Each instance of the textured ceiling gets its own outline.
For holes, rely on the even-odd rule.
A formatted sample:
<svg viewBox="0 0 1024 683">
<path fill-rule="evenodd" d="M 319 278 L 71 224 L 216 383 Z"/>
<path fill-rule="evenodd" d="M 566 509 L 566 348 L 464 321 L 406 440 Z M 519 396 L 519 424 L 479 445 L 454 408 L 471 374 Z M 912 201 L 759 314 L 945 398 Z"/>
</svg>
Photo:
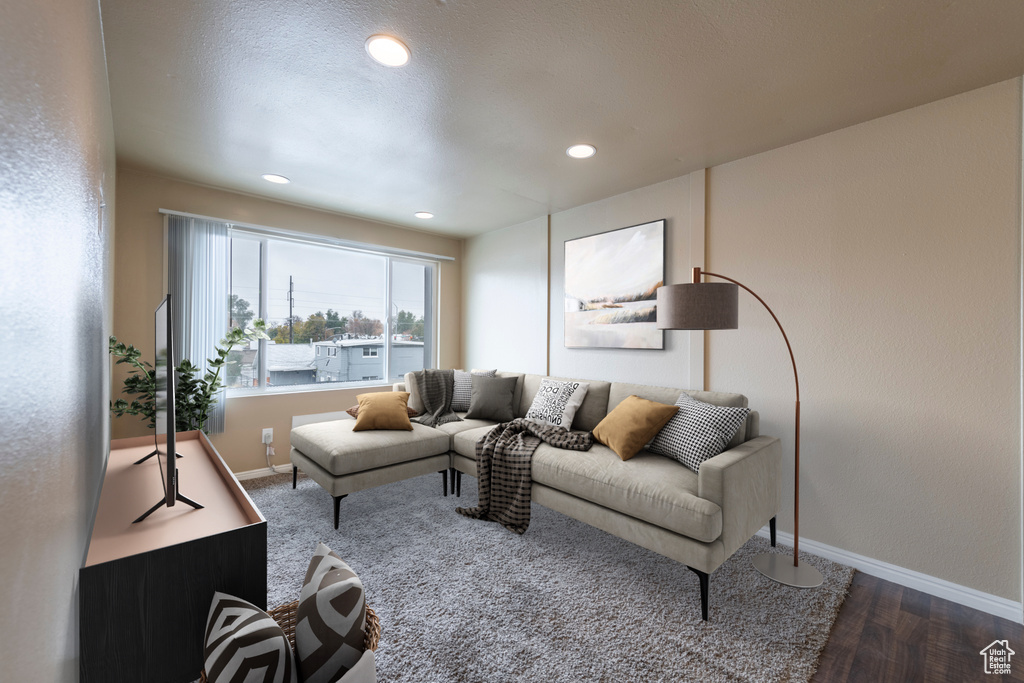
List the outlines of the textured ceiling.
<svg viewBox="0 0 1024 683">
<path fill-rule="evenodd" d="M 517 0 L 504 2 L 446 0 L 262 1 L 249 2 L 101 0 L 119 162 L 187 180 L 460 237 L 496 229 L 1024 74 L 1024 1 L 965 2 L 929 0 L 826 2 L 820 0 L 728 1 Z M 411 64 L 399 69 L 379 66 L 366 55 L 363 41 L 375 32 L 399 36 L 412 50 Z M 587 141 L 599 147 L 597 157 L 580 162 L 565 156 L 566 146 Z M 293 184 L 274 187 L 258 177 L 267 171 L 289 176 Z M 420 209 L 437 214 L 430 222 L 411 216 Z"/>
</svg>

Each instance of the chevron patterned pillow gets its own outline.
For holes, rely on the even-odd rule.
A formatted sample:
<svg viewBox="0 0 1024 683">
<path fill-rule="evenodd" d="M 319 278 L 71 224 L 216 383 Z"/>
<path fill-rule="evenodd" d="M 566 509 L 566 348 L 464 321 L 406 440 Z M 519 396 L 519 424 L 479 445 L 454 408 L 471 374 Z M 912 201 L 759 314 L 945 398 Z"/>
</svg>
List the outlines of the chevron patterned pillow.
<svg viewBox="0 0 1024 683">
<path fill-rule="evenodd" d="M 204 665 L 209 683 L 257 680 L 272 683 L 297 683 L 298 678 L 290 644 L 284 632 L 274 619 L 265 612 L 248 602 L 217 591 L 214 596 L 207 622 L 204 653 Z"/>
<path fill-rule="evenodd" d="M 364 650 L 364 635 L 366 616 L 365 598 L 362 583 L 352 569 L 325 545 L 320 543 L 309 565 L 300 594 L 300 599 L 296 617 L 295 638 L 299 672 L 304 683 L 334 683 L 358 662 Z"/>
</svg>

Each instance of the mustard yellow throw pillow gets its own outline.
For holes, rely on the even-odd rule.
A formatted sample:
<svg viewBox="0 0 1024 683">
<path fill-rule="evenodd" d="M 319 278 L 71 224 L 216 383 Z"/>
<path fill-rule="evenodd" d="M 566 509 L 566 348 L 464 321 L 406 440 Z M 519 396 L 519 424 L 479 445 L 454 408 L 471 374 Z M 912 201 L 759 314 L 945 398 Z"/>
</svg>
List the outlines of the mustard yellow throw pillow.
<svg viewBox="0 0 1024 683">
<path fill-rule="evenodd" d="M 593 430 L 594 438 L 611 449 L 624 461 L 633 457 L 658 433 L 679 410 L 678 406 L 663 404 L 631 395 L 614 408 Z"/>
<path fill-rule="evenodd" d="M 358 418 L 359 406 L 358 404 L 344 411 L 354 418 Z M 419 413 L 411 408 L 412 407 L 407 407 L 407 413 L 410 418 L 415 417 L 419 415 Z"/>
<path fill-rule="evenodd" d="M 413 428 L 407 411 L 408 392 L 375 392 L 362 394 L 356 396 L 359 404 L 358 415 L 352 431 L 379 430 L 401 430 L 412 431 Z"/>
</svg>

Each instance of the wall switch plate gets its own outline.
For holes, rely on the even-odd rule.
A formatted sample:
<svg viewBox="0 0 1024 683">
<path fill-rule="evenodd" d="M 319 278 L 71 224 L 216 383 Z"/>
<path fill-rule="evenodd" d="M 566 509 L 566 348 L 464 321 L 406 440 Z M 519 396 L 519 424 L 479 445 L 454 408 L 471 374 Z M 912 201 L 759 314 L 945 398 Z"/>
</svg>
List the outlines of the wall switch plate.
<svg viewBox="0 0 1024 683">
<path fill-rule="evenodd" d="M 262 443 L 267 444 L 271 443 L 273 440 L 273 428 L 264 428 L 262 431 Z"/>
</svg>

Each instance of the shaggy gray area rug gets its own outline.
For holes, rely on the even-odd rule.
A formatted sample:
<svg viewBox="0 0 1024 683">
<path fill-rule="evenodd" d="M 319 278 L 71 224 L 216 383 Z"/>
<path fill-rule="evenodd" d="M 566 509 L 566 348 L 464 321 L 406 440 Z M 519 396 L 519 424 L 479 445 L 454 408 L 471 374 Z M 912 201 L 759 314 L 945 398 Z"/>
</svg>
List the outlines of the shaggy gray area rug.
<svg viewBox="0 0 1024 683">
<path fill-rule="evenodd" d="M 754 537 L 710 577 L 710 622 L 701 621 L 698 579 L 685 566 L 541 506 L 533 505 L 531 526 L 523 537 L 509 532 L 498 525 L 457 515 L 454 507 L 476 503 L 476 480 L 464 476 L 462 498 L 441 496 L 441 475 L 434 474 L 352 494 L 341 502 L 341 528 L 334 530 L 330 495 L 303 476 L 294 491 L 288 474 L 243 482 L 268 522 L 268 606 L 297 599 L 307 565 L 319 541 L 323 541 L 351 565 L 365 584 L 367 602 L 381 618 L 382 634 L 377 656 L 378 679 L 383 683 L 542 681 L 809 681 L 852 578 L 852 569 L 809 554 L 800 558 L 823 572 L 824 586 L 809 590 L 789 588 L 763 577 L 751 566 L 751 557 L 771 548 L 766 540 Z"/>
</svg>

